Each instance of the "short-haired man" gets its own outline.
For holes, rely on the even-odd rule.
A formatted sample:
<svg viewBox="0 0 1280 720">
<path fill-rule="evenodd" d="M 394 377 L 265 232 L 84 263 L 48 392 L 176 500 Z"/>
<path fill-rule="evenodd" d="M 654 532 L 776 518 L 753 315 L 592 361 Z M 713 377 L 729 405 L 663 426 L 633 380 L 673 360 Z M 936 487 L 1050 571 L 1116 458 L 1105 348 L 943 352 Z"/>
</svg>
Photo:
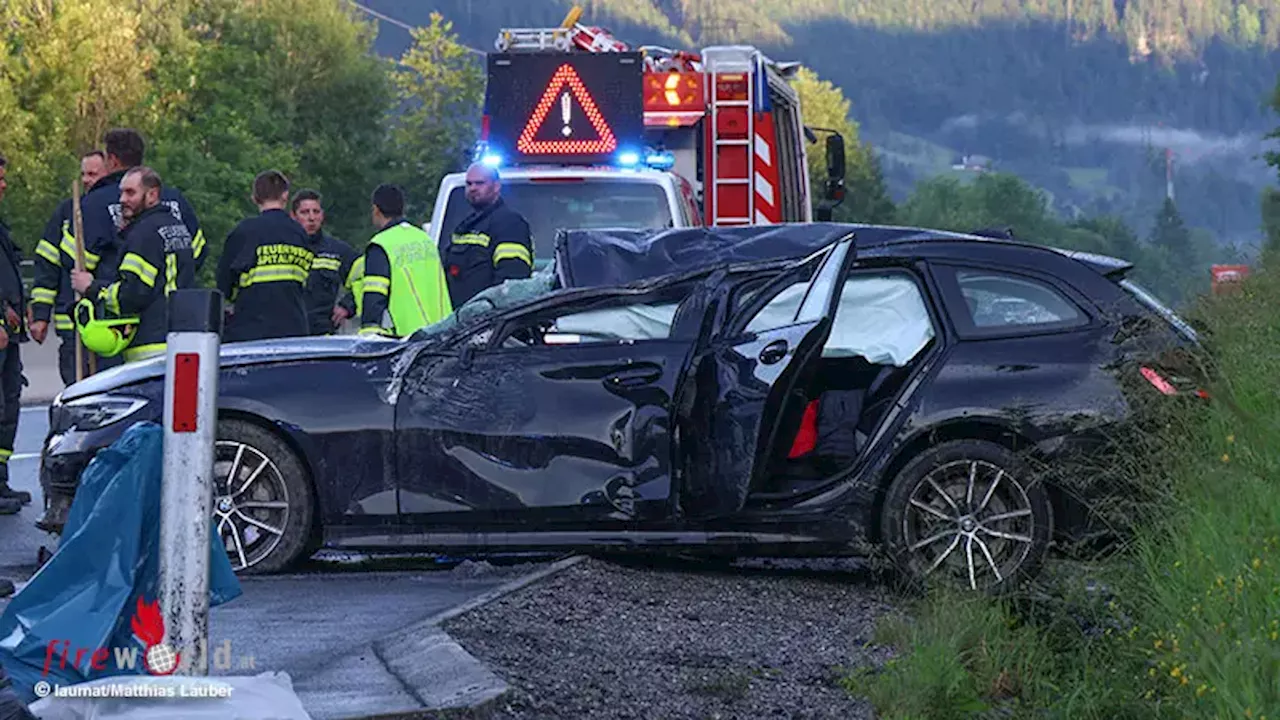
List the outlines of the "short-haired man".
<svg viewBox="0 0 1280 720">
<path fill-rule="evenodd" d="M 306 287 L 314 256 L 304 228 L 287 213 L 289 198 L 289 181 L 280 171 L 271 170 L 258 174 L 253 183 L 253 200 L 260 210 L 258 215 L 240 222 L 228 236 L 220 261 L 217 279 L 218 288 L 233 304 L 222 340 L 228 343 L 274 338 L 306 336 L 309 330 L 306 300 Z"/>
<path fill-rule="evenodd" d="M 480 292 L 511 279 L 523 279 L 531 276 L 533 265 L 533 248 L 530 228 L 525 218 L 506 204 L 501 196 L 501 182 L 497 169 L 477 163 L 470 166 L 465 177 L 467 202 L 473 207 L 473 212 L 460 223 L 440 253 L 446 268 L 451 299 L 453 307 L 459 307 Z"/>
<path fill-rule="evenodd" d="M 449 315 L 452 310 L 443 270 L 436 245 L 425 232 L 405 219 L 405 195 L 400 186 L 385 184 L 375 189 L 371 199 L 371 220 L 377 232 L 370 241 L 364 256 L 364 275 L 360 283 L 363 295 L 361 334 L 404 337 Z"/>
<path fill-rule="evenodd" d="M 303 228 L 308 237 L 310 248 L 315 255 L 310 271 L 306 289 L 310 335 L 326 335 L 332 333 L 341 323 L 355 314 L 356 301 L 353 294 L 363 264 L 356 265 L 360 255 L 348 244 L 328 234 L 323 228 L 325 218 L 321 196 L 316 190 L 304 189 L 293 195 L 291 202 L 291 215 Z"/>
<path fill-rule="evenodd" d="M 43 235 L 36 248 L 31 305 L 30 334 L 32 339 L 41 344 L 45 341 L 51 320 L 60 339 L 59 356 L 59 369 L 64 385 L 70 385 L 77 381 L 75 362 L 77 341 L 71 315 L 75 299 L 70 283 L 69 271 L 62 263 L 60 248 L 64 238 L 71 238 L 69 243 L 73 245 L 73 199 L 67 197 L 59 205 L 46 225 Z M 107 174 L 106 155 L 102 150 L 92 150 L 81 157 L 81 181 L 83 189 L 91 189 Z M 88 376 L 88 363 L 84 362 L 81 373 Z"/>
<path fill-rule="evenodd" d="M 138 319 L 137 326 L 123 354 L 125 362 L 134 362 L 164 354 L 168 329 L 167 298 L 171 291 L 195 287 L 194 240 L 188 228 L 160 201 L 164 183 L 152 168 L 140 166 L 126 172 L 120 183 L 120 204 L 125 224 L 121 232 L 124 250 L 116 279 L 97 280 L 87 271 L 72 270 L 71 282 L 74 289 L 110 315 Z"/>
</svg>

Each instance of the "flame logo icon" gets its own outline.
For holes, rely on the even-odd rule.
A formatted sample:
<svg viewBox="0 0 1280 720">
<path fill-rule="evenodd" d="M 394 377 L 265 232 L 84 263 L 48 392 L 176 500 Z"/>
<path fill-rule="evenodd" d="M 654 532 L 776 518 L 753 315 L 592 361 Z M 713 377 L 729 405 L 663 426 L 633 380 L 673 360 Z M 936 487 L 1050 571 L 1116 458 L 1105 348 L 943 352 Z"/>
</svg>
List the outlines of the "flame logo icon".
<svg viewBox="0 0 1280 720">
<path fill-rule="evenodd" d="M 163 643 L 166 631 L 164 620 L 157 601 L 145 604 L 142 597 L 138 597 L 134 616 L 131 622 L 131 627 L 135 635 L 145 646 L 144 666 L 151 675 L 169 675 L 176 671 L 180 662 L 180 654 L 167 644 Z"/>
</svg>

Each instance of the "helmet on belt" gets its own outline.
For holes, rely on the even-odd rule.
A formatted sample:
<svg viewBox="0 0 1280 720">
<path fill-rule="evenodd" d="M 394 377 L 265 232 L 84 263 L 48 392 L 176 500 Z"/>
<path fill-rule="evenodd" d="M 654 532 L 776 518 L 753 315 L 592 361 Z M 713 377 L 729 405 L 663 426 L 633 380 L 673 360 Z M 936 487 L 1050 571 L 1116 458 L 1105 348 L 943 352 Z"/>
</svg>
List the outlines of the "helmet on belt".
<svg viewBox="0 0 1280 720">
<path fill-rule="evenodd" d="M 77 303 L 74 310 L 74 320 L 84 346 L 89 350 L 103 357 L 113 357 L 123 351 L 132 341 L 139 321 L 138 317 L 98 318 L 98 310 L 94 302 L 87 297 Z"/>
</svg>

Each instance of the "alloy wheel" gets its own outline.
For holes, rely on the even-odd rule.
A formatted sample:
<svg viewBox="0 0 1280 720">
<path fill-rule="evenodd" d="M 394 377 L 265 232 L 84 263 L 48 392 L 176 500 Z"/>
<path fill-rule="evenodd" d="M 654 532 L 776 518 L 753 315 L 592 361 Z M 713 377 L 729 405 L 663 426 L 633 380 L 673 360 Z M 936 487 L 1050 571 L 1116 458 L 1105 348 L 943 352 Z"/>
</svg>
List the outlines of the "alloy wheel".
<svg viewBox="0 0 1280 720">
<path fill-rule="evenodd" d="M 1032 504 L 1021 482 L 1007 471 L 991 463 L 978 460 L 962 460 L 939 465 L 916 484 L 902 519 L 903 536 L 913 570 L 923 578 L 940 570 L 952 580 L 973 590 L 1001 583 L 1015 574 L 1031 552 L 1036 528 Z"/>
<path fill-rule="evenodd" d="M 289 519 L 290 507 L 288 490 L 280 470 L 272 460 L 256 448 L 240 442 L 219 440 L 216 444 L 214 472 L 215 490 L 213 516 L 234 570 L 238 572 L 257 564 L 270 555 L 281 541 Z"/>
</svg>

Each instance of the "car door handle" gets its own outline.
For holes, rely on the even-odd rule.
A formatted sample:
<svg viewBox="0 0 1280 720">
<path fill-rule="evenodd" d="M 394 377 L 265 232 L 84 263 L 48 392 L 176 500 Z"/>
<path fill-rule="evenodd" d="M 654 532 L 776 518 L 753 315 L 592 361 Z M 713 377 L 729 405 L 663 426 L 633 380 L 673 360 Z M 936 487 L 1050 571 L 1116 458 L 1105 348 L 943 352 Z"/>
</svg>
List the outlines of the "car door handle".
<svg viewBox="0 0 1280 720">
<path fill-rule="evenodd" d="M 759 355 L 760 362 L 767 365 L 775 364 L 786 357 L 789 347 L 786 340 L 777 340 L 765 346 L 761 351 Z"/>
<path fill-rule="evenodd" d="M 614 387 L 636 387 L 656 382 L 662 375 L 661 369 L 653 366 L 640 366 L 617 371 L 607 376 L 607 383 Z"/>
</svg>

